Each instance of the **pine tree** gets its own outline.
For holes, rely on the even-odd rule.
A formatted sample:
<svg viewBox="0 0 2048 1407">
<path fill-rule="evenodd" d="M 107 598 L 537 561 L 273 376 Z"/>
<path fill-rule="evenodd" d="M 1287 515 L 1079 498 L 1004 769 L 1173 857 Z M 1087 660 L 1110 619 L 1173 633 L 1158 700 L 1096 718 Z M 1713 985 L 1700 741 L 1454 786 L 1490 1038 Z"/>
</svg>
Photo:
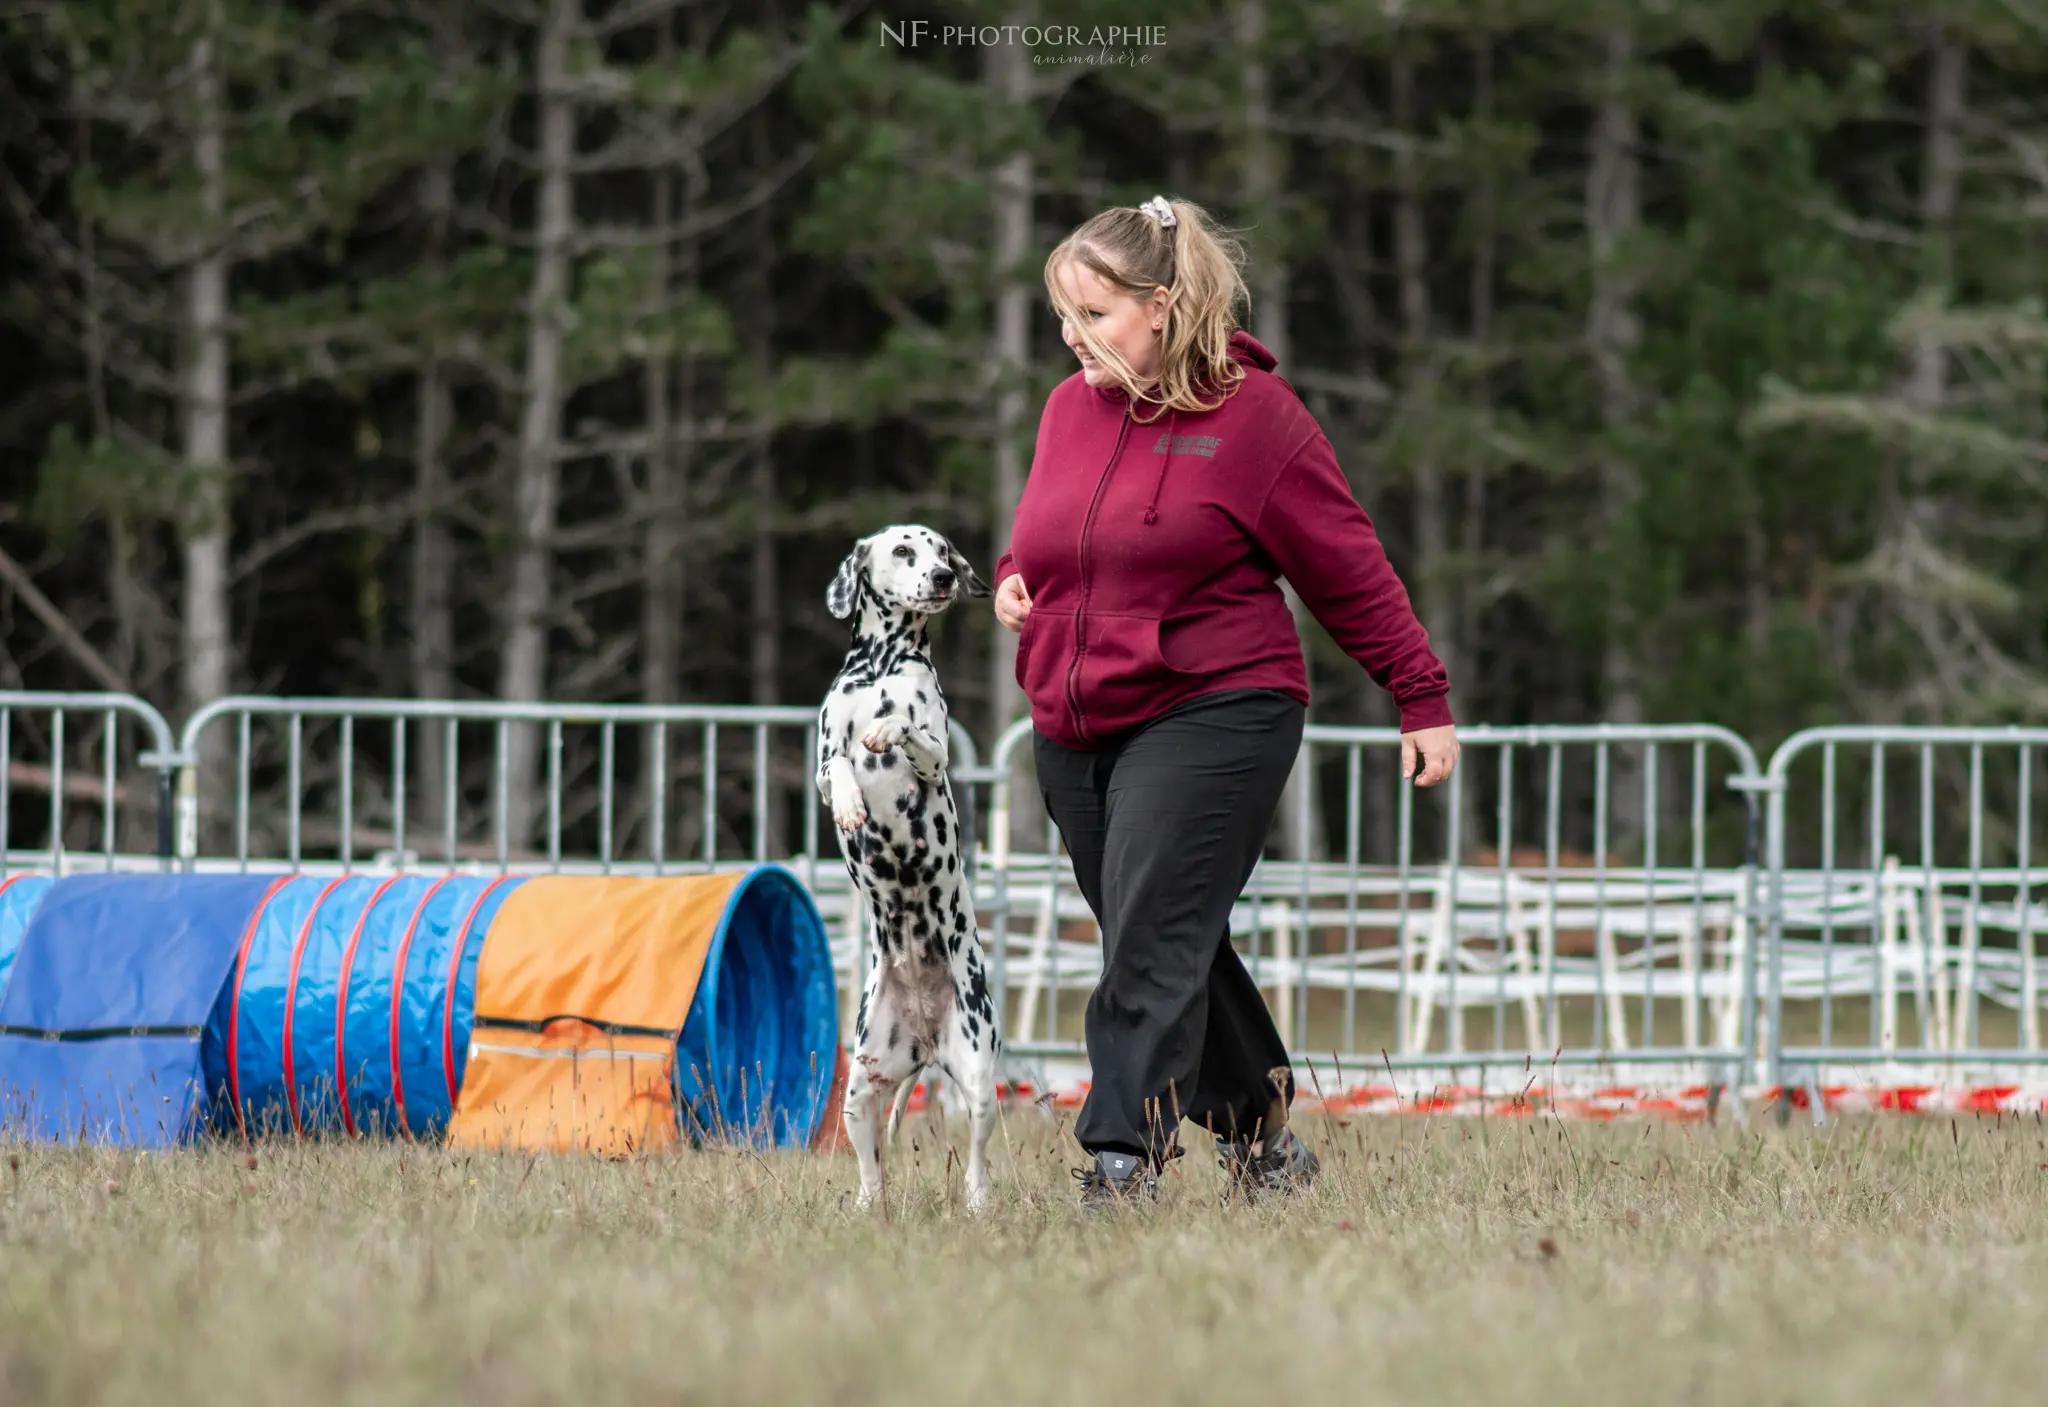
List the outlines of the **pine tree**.
<svg viewBox="0 0 2048 1407">
<path fill-rule="evenodd" d="M 392 94 L 389 67 L 370 61 L 347 7 L 311 11 L 223 0 L 170 8 L 117 0 L 33 7 L 28 32 L 55 73 L 63 122 L 75 136 L 67 150 L 67 217 L 31 224 L 60 334 L 82 349 L 93 407 L 83 433 L 56 436 L 39 478 L 38 505 L 43 521 L 66 526 L 103 515 L 114 524 L 116 560 L 126 561 L 134 536 L 168 524 L 182 560 L 177 596 L 179 699 L 188 711 L 228 693 L 236 683 L 234 586 L 264 554 L 233 555 L 240 483 L 264 467 L 234 445 L 237 417 L 289 390 L 289 380 L 237 373 L 237 347 L 264 310 L 260 283 L 314 254 L 316 243 L 348 227 L 356 206 L 388 173 L 389 148 L 370 114 Z M 225 797 L 225 732 L 203 735 L 202 786 Z"/>
</svg>

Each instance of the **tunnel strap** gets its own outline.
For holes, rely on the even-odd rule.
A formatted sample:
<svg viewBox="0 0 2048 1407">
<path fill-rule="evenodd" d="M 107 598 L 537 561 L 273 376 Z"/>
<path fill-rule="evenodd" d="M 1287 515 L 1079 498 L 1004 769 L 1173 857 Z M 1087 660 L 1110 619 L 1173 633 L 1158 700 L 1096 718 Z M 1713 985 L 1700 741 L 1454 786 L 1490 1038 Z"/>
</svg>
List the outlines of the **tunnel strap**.
<svg viewBox="0 0 2048 1407">
<path fill-rule="evenodd" d="M 563 1022 L 575 1022 L 612 1037 L 641 1037 L 674 1041 L 679 1032 L 680 1027 L 657 1027 L 605 1021 L 573 1013 L 561 1013 L 533 1019 L 479 1015 L 474 1020 L 474 1029 L 518 1031 L 544 1035 L 551 1027 Z"/>
<path fill-rule="evenodd" d="M 76 1043 L 135 1037 L 157 1037 L 187 1039 L 197 1038 L 204 1034 L 204 1026 L 156 1025 L 114 1026 L 83 1028 L 48 1028 L 19 1025 L 0 1025 L 0 1036 L 25 1038 L 55 1042 Z"/>
</svg>

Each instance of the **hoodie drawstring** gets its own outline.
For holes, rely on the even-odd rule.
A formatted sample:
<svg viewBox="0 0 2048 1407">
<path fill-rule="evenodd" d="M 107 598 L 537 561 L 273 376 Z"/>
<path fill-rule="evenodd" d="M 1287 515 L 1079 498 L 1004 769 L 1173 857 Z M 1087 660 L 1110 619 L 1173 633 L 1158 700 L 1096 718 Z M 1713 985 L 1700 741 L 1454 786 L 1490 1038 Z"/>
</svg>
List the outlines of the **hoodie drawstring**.
<svg viewBox="0 0 2048 1407">
<path fill-rule="evenodd" d="M 1177 421 L 1177 410 L 1170 412 L 1166 436 L 1162 446 L 1161 465 L 1150 500 L 1143 514 L 1142 522 L 1149 527 L 1157 522 L 1156 508 L 1170 461 L 1173 441 L 1173 428 Z"/>
</svg>

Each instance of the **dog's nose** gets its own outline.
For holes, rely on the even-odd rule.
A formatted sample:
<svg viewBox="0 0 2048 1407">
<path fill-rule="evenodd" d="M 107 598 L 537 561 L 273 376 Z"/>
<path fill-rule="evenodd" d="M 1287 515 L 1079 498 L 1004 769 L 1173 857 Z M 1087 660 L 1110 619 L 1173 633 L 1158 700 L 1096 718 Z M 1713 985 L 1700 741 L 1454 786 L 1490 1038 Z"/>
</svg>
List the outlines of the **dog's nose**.
<svg viewBox="0 0 2048 1407">
<path fill-rule="evenodd" d="M 941 589 L 951 588 L 957 579 L 956 573 L 952 569 L 940 567 L 933 570 L 931 574 L 931 580 L 934 587 Z"/>
</svg>

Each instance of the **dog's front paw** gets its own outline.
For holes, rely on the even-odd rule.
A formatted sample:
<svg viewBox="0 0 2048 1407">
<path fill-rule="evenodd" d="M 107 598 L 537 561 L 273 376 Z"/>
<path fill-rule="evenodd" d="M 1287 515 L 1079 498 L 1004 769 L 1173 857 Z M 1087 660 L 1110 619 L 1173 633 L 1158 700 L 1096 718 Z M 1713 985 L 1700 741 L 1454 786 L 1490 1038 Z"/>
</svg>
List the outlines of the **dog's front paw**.
<svg viewBox="0 0 2048 1407">
<path fill-rule="evenodd" d="M 871 752 L 880 753 L 902 744 L 908 733 L 907 725 L 901 719 L 887 719 L 875 722 L 862 737 L 862 744 Z"/>
<path fill-rule="evenodd" d="M 839 788 L 834 791 L 832 810 L 835 823 L 842 832 L 852 833 L 860 830 L 868 821 L 868 813 L 858 788 Z"/>
</svg>

